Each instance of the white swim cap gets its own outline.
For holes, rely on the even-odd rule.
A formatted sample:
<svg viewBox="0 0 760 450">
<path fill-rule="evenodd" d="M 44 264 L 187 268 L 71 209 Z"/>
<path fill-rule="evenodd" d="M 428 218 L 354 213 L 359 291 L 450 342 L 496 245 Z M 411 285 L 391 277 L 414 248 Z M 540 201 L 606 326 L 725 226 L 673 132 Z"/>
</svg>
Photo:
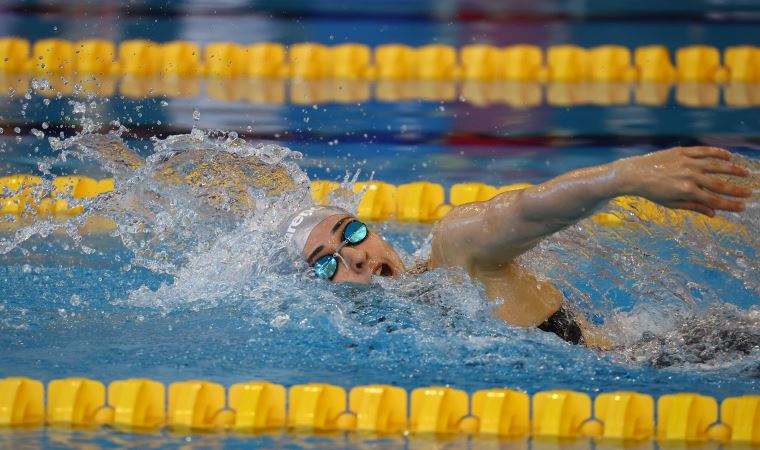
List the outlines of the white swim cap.
<svg viewBox="0 0 760 450">
<path fill-rule="evenodd" d="M 302 257 L 306 243 L 311 233 L 316 226 L 324 220 L 333 215 L 353 215 L 342 208 L 328 206 L 313 206 L 302 210 L 293 215 L 287 223 L 286 221 L 285 236 L 290 251 Z"/>
</svg>

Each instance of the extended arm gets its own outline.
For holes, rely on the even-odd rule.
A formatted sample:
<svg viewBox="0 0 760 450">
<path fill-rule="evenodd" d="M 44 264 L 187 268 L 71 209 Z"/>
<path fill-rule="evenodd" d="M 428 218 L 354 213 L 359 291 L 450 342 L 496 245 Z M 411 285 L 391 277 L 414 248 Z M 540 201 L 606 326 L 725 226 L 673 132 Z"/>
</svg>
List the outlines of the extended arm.
<svg viewBox="0 0 760 450">
<path fill-rule="evenodd" d="M 751 196 L 751 190 L 717 178 L 715 174 L 747 176 L 748 170 L 730 162 L 731 152 L 713 147 L 691 147 L 670 149 L 641 156 L 623 159 L 607 164 L 573 171 L 538 185 L 523 190 L 506 192 L 486 202 L 471 203 L 454 209 L 434 229 L 431 262 L 434 266 L 459 266 L 482 269 L 499 268 L 534 246 L 542 239 L 588 216 L 599 206 L 619 195 L 635 195 L 644 197 L 670 208 L 690 209 L 712 217 L 716 210 L 742 211 L 745 205 L 736 198 Z"/>
</svg>

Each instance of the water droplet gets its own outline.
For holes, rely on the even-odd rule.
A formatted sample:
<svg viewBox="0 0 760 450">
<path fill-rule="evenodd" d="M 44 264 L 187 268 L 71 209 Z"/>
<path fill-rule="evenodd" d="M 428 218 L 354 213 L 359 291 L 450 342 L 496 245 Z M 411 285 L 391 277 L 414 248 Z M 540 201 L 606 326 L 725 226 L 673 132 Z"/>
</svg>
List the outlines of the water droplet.
<svg viewBox="0 0 760 450">
<path fill-rule="evenodd" d="M 24 264 L 22 267 L 22 272 L 25 273 L 31 273 L 32 270 L 30 265 L 28 264 Z"/>
<path fill-rule="evenodd" d="M 200 111 L 196 110 L 194 110 L 193 113 L 193 119 L 196 123 L 197 122 L 200 120 Z"/>
<path fill-rule="evenodd" d="M 70 299 L 70 304 L 75 307 L 80 305 L 81 304 L 81 300 L 80 296 L 76 294 L 72 294 L 71 298 Z"/>
<path fill-rule="evenodd" d="M 19 134 L 21 131 L 20 127 L 15 127 L 14 130 L 15 133 Z"/>
<path fill-rule="evenodd" d="M 47 129 L 49 128 L 49 124 L 47 122 L 43 122 L 41 125 L 42 128 L 46 130 Z"/>
<path fill-rule="evenodd" d="M 86 111 L 86 106 L 84 103 L 78 102 L 72 102 L 73 109 L 73 113 L 78 114 L 84 114 Z"/>
<path fill-rule="evenodd" d="M 40 140 L 44 139 L 45 135 L 43 134 L 45 133 L 40 130 L 35 129 L 37 128 L 32 128 L 31 133 L 32 134 L 38 139 Z"/>
<path fill-rule="evenodd" d="M 203 131 L 197 128 L 193 128 L 191 131 L 190 135 L 192 139 L 199 141 L 203 141 L 205 139 L 205 135 Z"/>
<path fill-rule="evenodd" d="M 163 108 L 164 107 L 168 106 L 169 104 L 167 101 L 163 100 L 160 102 L 160 104 Z"/>
</svg>

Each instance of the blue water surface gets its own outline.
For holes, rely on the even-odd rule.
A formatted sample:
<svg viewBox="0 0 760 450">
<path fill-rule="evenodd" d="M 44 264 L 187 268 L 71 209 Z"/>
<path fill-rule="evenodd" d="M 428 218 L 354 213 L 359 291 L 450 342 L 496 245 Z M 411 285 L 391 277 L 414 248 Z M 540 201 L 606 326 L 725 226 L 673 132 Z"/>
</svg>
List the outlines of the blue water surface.
<svg viewBox="0 0 760 450">
<path fill-rule="evenodd" d="M 179 269 L 172 274 L 144 267 L 118 237 L 109 232 L 77 234 L 60 229 L 45 237 L 34 235 L 0 257 L 0 376 L 26 376 L 45 381 L 78 375 L 106 382 L 143 376 L 167 383 L 200 378 L 228 385 L 251 380 L 267 380 L 286 385 L 320 381 L 346 387 L 382 382 L 409 389 L 444 384 L 471 392 L 496 386 L 535 392 L 551 389 L 572 389 L 589 394 L 628 389 L 655 395 L 691 391 L 722 398 L 760 392 L 760 351 L 758 337 L 757 243 L 751 238 L 706 231 L 690 220 L 680 224 L 645 224 L 631 217 L 629 225 L 611 229 L 587 221 L 560 234 L 526 257 L 526 265 L 549 277 L 579 310 L 616 339 L 609 351 L 570 345 L 550 333 L 511 327 L 494 317 L 482 288 L 462 274 L 437 271 L 365 287 L 325 284 L 302 271 L 278 272 L 276 259 L 253 249 L 271 247 L 274 236 L 227 229 L 204 240 L 246 250 L 230 256 L 210 248 L 190 248 L 185 255 L 204 270 Z M 114 119 L 128 128 L 123 140 L 144 158 L 152 153 L 154 139 L 188 132 L 194 126 L 240 133 L 250 142 L 276 142 L 304 154 L 298 164 L 310 179 L 339 181 L 360 171 L 359 181 L 373 178 L 395 184 L 424 180 L 450 187 L 458 182 L 480 182 L 498 186 L 523 182 L 539 183 L 566 171 L 671 146 L 697 144 L 722 145 L 750 160 L 758 160 L 758 107 L 684 107 L 670 95 L 664 104 L 515 108 L 504 104 L 480 106 L 465 100 L 296 104 L 264 105 L 214 99 L 202 94 L 183 99 L 158 96 L 89 98 L 87 116 L 112 129 Z M 0 12 L 2 31 L 32 39 L 105 37 L 111 38 L 189 39 L 202 43 L 218 40 L 381 44 L 399 40 L 415 46 L 438 41 L 458 46 L 473 43 L 554 45 L 559 43 L 681 46 L 700 42 L 722 47 L 757 42 L 760 26 L 735 3 L 713 7 L 737 21 L 673 22 L 652 17 L 661 14 L 697 16 L 693 3 L 640 9 L 645 19 L 627 22 L 594 3 L 594 20 L 561 21 L 557 17 L 585 15 L 561 2 L 516 6 L 516 11 L 551 15 L 538 20 L 487 20 L 470 12 L 488 16 L 488 5 L 449 4 L 450 9 L 429 13 L 434 5 L 402 5 L 391 15 L 375 2 L 358 12 L 345 5 L 255 2 L 259 13 L 236 14 L 236 5 L 182 4 L 170 13 L 149 2 L 132 11 L 106 3 L 114 14 L 85 15 L 83 5 L 53 7 L 42 1 Z M 131 434 L 112 430 L 0 430 L 0 448 L 432 448 L 529 447 L 527 442 L 495 443 L 457 438 L 434 440 L 330 434 L 319 436 L 274 433 L 256 436 L 190 435 L 179 433 Z M 1 93 L 0 176 L 19 173 L 111 177 L 94 161 L 62 156 L 30 131 L 46 129 L 46 137 L 73 136 L 83 119 L 74 112 L 83 96 L 46 97 Z M 431 224 L 369 223 L 411 262 L 426 256 Z M 18 239 L 18 226 L 2 221 L 0 239 Z M 531 448 L 557 447 L 532 441 Z M 725 215 L 734 224 L 743 218 Z M 361 12 L 360 20 L 345 19 Z"/>
</svg>

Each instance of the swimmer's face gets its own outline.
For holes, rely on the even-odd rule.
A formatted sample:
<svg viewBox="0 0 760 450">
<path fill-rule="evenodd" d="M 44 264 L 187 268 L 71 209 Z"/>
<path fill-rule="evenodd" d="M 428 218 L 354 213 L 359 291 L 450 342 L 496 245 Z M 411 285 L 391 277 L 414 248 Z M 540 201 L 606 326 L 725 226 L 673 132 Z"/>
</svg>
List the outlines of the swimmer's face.
<svg viewBox="0 0 760 450">
<path fill-rule="evenodd" d="M 332 281 L 341 282 L 370 283 L 372 276 L 398 276 L 405 271 L 403 264 L 393 247 L 376 234 L 370 231 L 367 236 L 360 244 L 343 246 L 339 252 L 338 267 Z M 321 257 L 334 253 L 343 240 L 343 231 L 346 226 L 357 218 L 348 215 L 338 214 L 326 218 L 313 229 L 304 248 L 304 257 L 311 267 Z"/>
</svg>

